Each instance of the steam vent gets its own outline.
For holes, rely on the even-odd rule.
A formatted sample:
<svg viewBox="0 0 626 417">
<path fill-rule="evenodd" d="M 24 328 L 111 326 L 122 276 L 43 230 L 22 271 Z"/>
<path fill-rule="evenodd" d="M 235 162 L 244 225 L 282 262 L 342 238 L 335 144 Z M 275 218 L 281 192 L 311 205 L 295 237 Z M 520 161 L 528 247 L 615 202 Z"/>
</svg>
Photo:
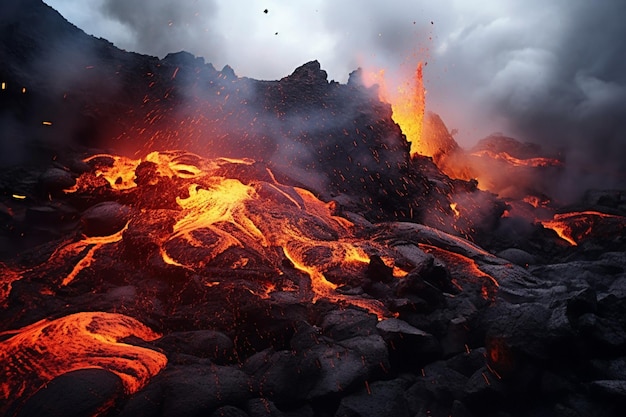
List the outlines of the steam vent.
<svg viewBox="0 0 626 417">
<path fill-rule="evenodd" d="M 626 405 L 626 189 L 582 189 L 575 201 L 562 200 L 552 180 L 568 174 L 568 161 L 559 153 L 497 133 L 468 150 L 459 146 L 439 115 L 425 110 L 421 64 L 415 72 L 410 95 L 394 103 L 357 68 L 345 84 L 330 80 L 318 61 L 305 63 L 278 81 L 259 81 L 239 76 L 228 66 L 220 70 L 185 51 L 159 58 L 119 50 L 106 40 L 88 36 L 39 0 L 20 0 L 2 6 L 0 20 L 0 416 L 141 416 L 412 417 L 621 416 Z"/>
</svg>

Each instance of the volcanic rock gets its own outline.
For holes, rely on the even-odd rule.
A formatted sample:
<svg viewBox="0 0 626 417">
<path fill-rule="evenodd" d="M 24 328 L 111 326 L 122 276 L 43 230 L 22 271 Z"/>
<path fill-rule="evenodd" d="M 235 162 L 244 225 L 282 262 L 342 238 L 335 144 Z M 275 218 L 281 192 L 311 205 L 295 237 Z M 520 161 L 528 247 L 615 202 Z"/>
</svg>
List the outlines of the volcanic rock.
<svg viewBox="0 0 626 417">
<path fill-rule="evenodd" d="M 360 385 L 369 379 L 374 378 L 383 373 L 385 369 L 389 369 L 389 364 L 387 347 L 383 339 L 378 335 L 362 336 L 344 340 L 339 344 L 321 344 L 312 348 L 307 352 L 307 356 L 311 356 L 319 365 L 320 376 L 308 393 L 308 398 L 313 399 L 335 395 Z"/>
<path fill-rule="evenodd" d="M 314 358 L 302 353 L 297 354 L 289 351 L 282 351 L 274 352 L 267 350 L 258 353 L 249 358 L 244 365 L 244 371 L 252 375 L 254 391 L 267 398 L 271 399 L 276 403 L 288 404 L 300 402 L 306 398 L 309 392 L 315 384 L 320 374 L 320 367 Z"/>
<path fill-rule="evenodd" d="M 90 236 L 106 236 L 111 235 L 121 230 L 126 224 L 130 218 L 131 208 L 116 202 L 102 202 L 84 211 L 81 217 L 82 230 L 85 235 Z"/>
<path fill-rule="evenodd" d="M 162 415 L 196 415 L 203 412 L 210 412 L 223 405 L 232 404 L 241 404 L 254 395 L 251 391 L 250 377 L 240 370 L 233 367 L 227 367 L 215 365 L 209 362 L 201 363 L 194 364 L 179 365 L 172 369 L 166 369 L 159 378 L 160 394 L 156 394 L 155 387 L 146 393 L 155 401 L 159 401 L 162 405 Z M 153 391 L 158 397 L 152 397 Z"/>
<path fill-rule="evenodd" d="M 158 340 L 155 344 L 158 347 L 166 348 L 170 352 L 175 352 L 183 354 L 192 355 L 199 358 L 210 358 L 213 362 L 221 364 L 232 361 L 235 355 L 233 342 L 224 334 L 216 331 L 208 330 L 196 330 L 198 331 L 178 332 L 173 332 Z"/>
<path fill-rule="evenodd" d="M 395 364 L 403 364 L 400 366 L 406 370 L 417 370 L 425 363 L 437 358 L 441 355 L 441 347 L 438 340 L 432 335 L 414 327 L 402 320 L 393 318 L 389 318 L 378 323 L 377 327 L 383 338 L 390 345 L 390 360 Z"/>
<path fill-rule="evenodd" d="M 248 417 L 248 414 L 244 411 L 236 407 L 227 405 L 218 408 L 212 413 L 211 413 L 210 417 Z"/>
<path fill-rule="evenodd" d="M 376 316 L 366 312 L 353 309 L 347 309 L 345 310 L 335 310 L 330 312 L 324 318 L 320 326 L 324 334 L 335 340 L 341 341 L 352 337 L 365 336 L 376 334 L 377 323 Z"/>
<path fill-rule="evenodd" d="M 55 193 L 71 187 L 75 185 L 76 181 L 70 172 L 64 170 L 59 168 L 51 168 L 42 173 L 39 179 L 41 190 L 46 193 Z"/>
<path fill-rule="evenodd" d="M 407 397 L 412 409 L 421 410 L 426 410 L 436 404 L 443 404 L 451 408 L 453 401 L 465 399 L 466 393 L 466 388 L 469 378 L 447 367 L 444 362 L 433 362 L 423 368 L 421 376 L 407 389 Z"/>
<path fill-rule="evenodd" d="M 348 417 L 352 416 L 375 417 L 386 415 L 391 415 L 401 417 L 407 417 L 411 416 L 408 404 L 405 398 L 405 391 L 409 384 L 408 381 L 398 379 L 389 381 L 379 381 L 373 382 L 362 388 L 356 393 L 343 398 L 335 415 L 337 417 Z"/>
<path fill-rule="evenodd" d="M 447 155 L 451 154 L 460 150 L 459 146 L 450 133 L 439 115 L 429 111 L 424 115 L 424 124 L 422 134 L 423 139 L 420 142 L 420 154 L 426 156 L 431 157 L 436 161 L 443 159 Z"/>
<path fill-rule="evenodd" d="M 506 259 L 518 265 L 526 267 L 527 266 L 536 263 L 536 258 L 529 253 L 523 250 L 516 248 L 508 248 L 497 253 L 497 256 L 503 259 Z"/>
<path fill-rule="evenodd" d="M 103 369 L 78 369 L 64 374 L 54 379 L 28 399 L 17 415 L 21 417 L 36 417 L 41 416 L 60 417 L 64 416 L 79 417 L 96 414 L 101 410 L 109 408 L 123 397 L 124 389 L 121 379 L 113 373 Z"/>
</svg>

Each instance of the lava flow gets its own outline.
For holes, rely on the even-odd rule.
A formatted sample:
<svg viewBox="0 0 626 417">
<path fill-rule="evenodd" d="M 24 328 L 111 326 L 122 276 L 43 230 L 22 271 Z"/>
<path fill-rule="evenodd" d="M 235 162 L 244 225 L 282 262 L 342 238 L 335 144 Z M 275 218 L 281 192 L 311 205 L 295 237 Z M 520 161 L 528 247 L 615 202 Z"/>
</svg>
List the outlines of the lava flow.
<svg viewBox="0 0 626 417">
<path fill-rule="evenodd" d="M 583 211 L 558 214 L 554 215 L 553 219 L 540 221 L 544 228 L 551 229 L 561 238 L 573 246 L 577 246 L 582 241 L 587 238 L 592 237 L 602 238 L 603 231 L 611 232 L 606 235 L 614 235 L 616 231 L 622 230 L 626 229 L 626 220 L 624 217 L 595 211 Z"/>
<path fill-rule="evenodd" d="M 359 305 L 382 317 L 389 314 L 378 300 L 340 294 L 335 289 L 347 282 L 331 282 L 324 273 L 337 268 L 365 271 L 371 255 L 376 254 L 393 266 L 393 257 L 388 250 L 369 242 L 357 242 L 353 237 L 353 224 L 344 218 L 332 215 L 329 206 L 304 189 L 286 186 L 277 182 L 269 169 L 261 170 L 253 161 L 225 159 L 207 160 L 192 154 L 177 152 L 153 152 L 143 160 L 133 160 L 117 156 L 98 155 L 85 161 L 95 164 L 95 177 L 91 174 L 78 178 L 77 185 L 67 193 L 95 193 L 98 176 L 106 179 L 106 186 L 130 200 L 135 210 L 124 230 L 102 238 L 87 237 L 66 247 L 89 248 L 62 283 L 68 285 L 86 268 L 96 268 L 95 253 L 107 243 L 124 245 L 133 233 L 152 236 L 162 262 L 167 265 L 207 276 L 205 281 L 213 285 L 223 281 L 223 270 L 264 275 L 262 295 L 276 291 L 293 291 L 293 282 L 278 283 L 287 272 L 284 266 L 286 260 L 294 269 L 306 273 L 310 279 L 308 291 L 300 288 L 299 295 L 314 301 L 322 298 L 335 302 Z M 152 225 L 143 202 L 154 204 L 152 196 L 169 195 L 175 196 L 163 203 L 172 223 L 170 232 L 152 232 L 152 228 L 160 228 L 155 221 Z M 394 275 L 401 276 L 407 273 L 395 267 Z M 138 178 L 143 170 L 151 173 Z M 148 229 L 134 232 L 142 226 Z"/>
<path fill-rule="evenodd" d="M 127 393 L 134 393 L 146 385 L 150 378 L 159 373 L 167 363 L 165 355 L 154 350 L 123 343 L 122 339 L 132 336 L 148 341 L 156 339 L 161 336 L 133 318 L 119 314 L 99 312 L 81 312 L 53 320 L 45 319 L 20 329 L 1 333 L 0 338 L 5 338 L 0 343 L 0 369 L 4 378 L 0 382 L 0 403 L 8 403 L 8 399 L 27 398 L 51 380 L 58 376 L 74 370 L 90 368 L 101 368 L 114 373 L 120 378 Z M 7 411 L 0 404 L 0 412 Z"/>
</svg>

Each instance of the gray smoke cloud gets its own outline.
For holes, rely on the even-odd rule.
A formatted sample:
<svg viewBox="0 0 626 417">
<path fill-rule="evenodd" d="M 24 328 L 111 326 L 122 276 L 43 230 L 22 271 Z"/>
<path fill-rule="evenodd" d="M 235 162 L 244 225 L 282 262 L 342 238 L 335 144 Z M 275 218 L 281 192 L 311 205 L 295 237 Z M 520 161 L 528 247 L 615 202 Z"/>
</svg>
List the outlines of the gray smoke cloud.
<svg viewBox="0 0 626 417">
<path fill-rule="evenodd" d="M 592 185 L 615 186 L 607 179 L 614 170 L 626 170 L 626 41 L 626 26 L 621 22 L 626 13 L 626 3 L 622 0 L 553 0 L 549 2 L 534 0 L 463 2 L 453 0 L 413 1 L 312 0 L 305 3 L 280 0 L 230 2 L 215 0 L 100 0 L 87 3 L 76 0 L 46 0 L 70 20 L 90 33 L 107 38 L 122 48 L 163 57 L 166 53 L 186 50 L 211 62 L 218 68 L 229 63 L 239 75 L 260 79 L 280 79 L 306 61 L 317 59 L 332 79 L 345 83 L 349 73 L 356 68 L 386 69 L 391 78 L 409 75 L 418 61 L 426 61 L 427 108 L 440 114 L 450 129 L 458 129 L 457 140 L 466 148 L 495 130 L 524 140 L 563 149 L 566 157 L 581 167 L 572 177 L 579 175 Z M 590 180 L 586 170 L 601 166 L 604 170 Z"/>
</svg>

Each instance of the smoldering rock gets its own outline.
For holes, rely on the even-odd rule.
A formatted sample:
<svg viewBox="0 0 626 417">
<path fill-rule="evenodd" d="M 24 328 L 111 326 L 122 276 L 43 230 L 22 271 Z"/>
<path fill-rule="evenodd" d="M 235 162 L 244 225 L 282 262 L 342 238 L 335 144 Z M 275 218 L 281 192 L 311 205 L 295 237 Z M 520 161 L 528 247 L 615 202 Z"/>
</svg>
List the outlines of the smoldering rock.
<svg viewBox="0 0 626 417">
<path fill-rule="evenodd" d="M 487 350 L 483 347 L 473 349 L 469 349 L 469 346 L 467 351 L 456 355 L 446 360 L 446 366 L 451 369 L 463 375 L 468 378 L 474 374 L 479 369 L 486 365 Z"/>
<path fill-rule="evenodd" d="M 369 336 L 362 336 L 344 340 L 339 344 L 321 344 L 313 347 L 306 353 L 316 360 L 320 368 L 320 374 L 313 387 L 307 394 L 307 398 L 312 400 L 332 396 L 351 389 L 371 378 L 375 378 L 385 373 L 385 369 L 389 369 L 389 363 L 387 347 L 383 339 L 378 334 Z"/>
<path fill-rule="evenodd" d="M 464 388 L 464 401 L 469 404 L 471 409 L 475 409 L 484 412 L 502 407 L 505 396 L 506 388 L 499 378 L 485 366 L 476 371 L 467 381 Z"/>
<path fill-rule="evenodd" d="M 550 335 L 544 327 L 552 314 L 546 306 L 536 303 L 530 303 L 515 305 L 502 303 L 487 310 L 481 319 L 487 329 L 487 337 L 504 343 L 511 352 L 516 351 L 537 358 L 545 359 L 549 351 Z M 508 357 L 495 357 L 494 366 L 498 366 L 498 360 L 507 361 L 515 359 Z M 501 345 L 497 345 L 493 354 L 498 354 Z M 539 330 L 543 333 L 538 334 Z"/>
</svg>

